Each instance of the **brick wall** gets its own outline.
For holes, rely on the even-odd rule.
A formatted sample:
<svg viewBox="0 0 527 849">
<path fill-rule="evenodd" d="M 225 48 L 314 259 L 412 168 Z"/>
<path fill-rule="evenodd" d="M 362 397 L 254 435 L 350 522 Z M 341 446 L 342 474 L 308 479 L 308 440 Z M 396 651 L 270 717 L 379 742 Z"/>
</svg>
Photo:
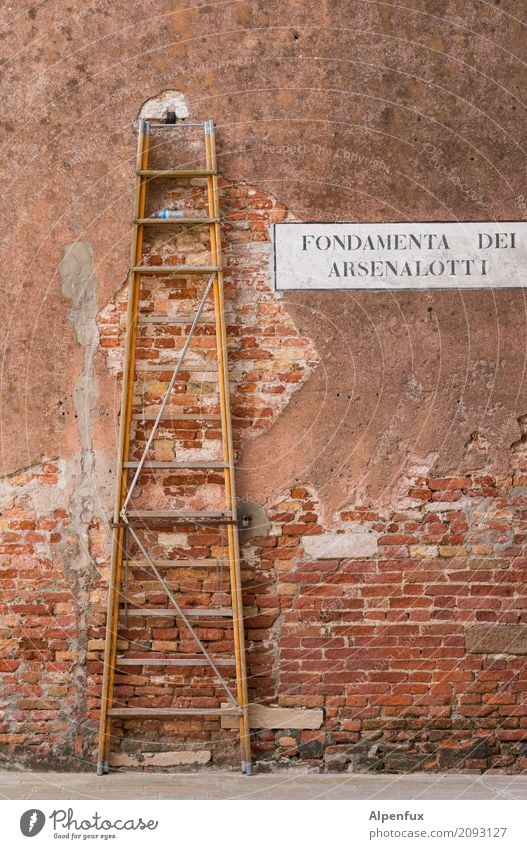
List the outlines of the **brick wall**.
<svg viewBox="0 0 527 849">
<path fill-rule="evenodd" d="M 2 649 L 0 659 L 0 758 L 3 767 L 27 764 L 40 768 L 52 768 L 59 765 L 82 770 L 90 731 L 86 713 L 86 617 L 90 571 L 79 571 L 83 543 L 74 526 L 65 491 L 64 470 L 60 462 L 46 462 L 3 479 L 0 491 L 0 641 Z"/>
<path fill-rule="evenodd" d="M 255 561 L 267 566 L 269 576 L 275 575 L 268 595 L 258 598 L 259 611 L 280 620 L 280 636 L 275 658 L 278 671 L 278 703 L 324 707 L 325 723 L 319 732 L 288 732 L 284 755 L 333 769 L 411 770 L 416 769 L 524 769 L 527 734 L 526 665 L 527 637 L 524 587 L 527 565 L 525 557 L 525 477 L 511 476 L 500 481 L 479 475 L 453 479 L 416 479 L 409 493 L 415 506 L 385 517 L 366 507 L 342 510 L 329 535 L 317 522 L 316 500 L 299 486 L 273 512 L 277 528 L 262 548 L 254 544 Z M 338 557 L 366 529 L 376 537 L 376 551 L 368 556 Z M 319 538 L 322 552 L 326 535 L 334 553 L 332 559 L 305 557 L 312 534 Z M 271 759 L 280 754 L 280 735 L 269 733 L 255 745 Z M 255 643 L 266 639 L 265 631 L 248 632 Z"/>
<path fill-rule="evenodd" d="M 309 481 L 298 481 L 265 501 L 271 529 L 266 536 L 249 540 L 242 549 L 251 699 L 261 704 L 323 709 L 320 729 L 254 730 L 253 749 L 261 769 L 296 763 L 327 770 L 523 770 L 527 765 L 525 559 L 527 472 L 523 436 L 510 452 L 510 466 L 499 476 L 474 471 L 441 478 L 441 470 L 408 472 L 391 507 L 348 502 L 328 516 Z M 82 536 L 63 462 L 50 460 L 2 481 L 0 528 L 1 745 L 4 763 L 91 768 L 101 677 L 110 528 L 96 515 L 86 517 Z M 255 187 L 223 180 L 221 190 L 224 216 L 226 283 L 236 449 L 270 428 L 319 363 L 315 346 L 293 323 L 285 305 L 271 292 L 269 224 L 287 217 L 285 206 Z M 195 307 L 199 284 L 193 277 L 174 287 L 174 281 L 145 282 L 142 312 L 165 316 L 165 324 L 141 326 L 132 454 L 138 457 L 152 422 L 142 420 L 140 410 L 155 411 L 171 373 L 169 365 L 182 345 L 185 325 L 178 321 Z M 149 752 L 143 767 L 237 763 L 236 733 L 222 728 L 217 718 L 114 722 L 114 763 L 129 766 L 138 752 Z M 181 373 L 171 404 L 175 417 L 160 430 L 153 447 L 153 458 L 219 457 L 219 430 L 213 421 L 200 426 L 177 419 L 177 412 L 218 413 L 217 396 L 205 363 L 214 356 L 213 327 L 205 320 L 188 361 L 205 370 Z M 222 531 L 188 525 L 147 539 L 157 557 L 217 558 L 216 569 L 171 569 L 167 576 L 187 605 L 212 606 L 228 602 Z M 210 674 L 193 668 L 176 673 L 141 665 L 116 675 L 116 699 L 124 705 L 218 705 L 225 696 Z M 143 474 L 133 506 L 212 506 L 221 504 L 221 472 Z M 139 658 L 148 652 L 194 652 L 187 633 L 172 619 L 130 617 L 123 625 L 120 649 Z M 99 316 L 100 349 L 109 381 L 120 376 L 126 294 L 124 286 Z M 174 238 L 154 232 L 147 259 L 151 264 L 200 260 L 207 252 L 207 228 L 198 228 Z M 130 606 L 165 605 L 165 596 L 144 567 L 129 565 L 126 594 Z M 204 619 L 197 631 L 211 651 L 228 654 L 232 647 L 231 625 Z M 200 209 L 202 186 L 191 182 L 158 202 Z"/>
</svg>

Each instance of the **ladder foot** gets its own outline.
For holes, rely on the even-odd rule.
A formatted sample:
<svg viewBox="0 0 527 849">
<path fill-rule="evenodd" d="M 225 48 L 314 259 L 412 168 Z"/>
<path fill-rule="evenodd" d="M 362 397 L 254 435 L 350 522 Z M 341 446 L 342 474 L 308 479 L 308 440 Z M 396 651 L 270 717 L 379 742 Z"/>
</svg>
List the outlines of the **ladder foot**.
<svg viewBox="0 0 527 849">
<path fill-rule="evenodd" d="M 249 760 L 248 762 L 242 762 L 242 773 L 248 776 L 252 776 L 252 764 Z"/>
<path fill-rule="evenodd" d="M 98 761 L 97 766 L 97 776 L 102 776 L 108 773 L 108 769 L 106 768 L 105 770 L 105 765 L 102 761 Z"/>
</svg>

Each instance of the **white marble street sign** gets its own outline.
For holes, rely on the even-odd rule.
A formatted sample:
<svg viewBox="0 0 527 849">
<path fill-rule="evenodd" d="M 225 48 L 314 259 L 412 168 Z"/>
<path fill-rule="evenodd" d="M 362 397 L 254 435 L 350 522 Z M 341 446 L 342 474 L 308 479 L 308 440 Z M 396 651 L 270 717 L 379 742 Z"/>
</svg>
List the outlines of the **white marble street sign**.
<svg viewBox="0 0 527 849">
<path fill-rule="evenodd" d="M 274 225 L 274 255 L 275 287 L 276 291 L 348 289 L 358 290 L 467 289 L 516 288 L 527 285 L 527 222 L 398 223 L 317 223 L 285 222 Z"/>
</svg>

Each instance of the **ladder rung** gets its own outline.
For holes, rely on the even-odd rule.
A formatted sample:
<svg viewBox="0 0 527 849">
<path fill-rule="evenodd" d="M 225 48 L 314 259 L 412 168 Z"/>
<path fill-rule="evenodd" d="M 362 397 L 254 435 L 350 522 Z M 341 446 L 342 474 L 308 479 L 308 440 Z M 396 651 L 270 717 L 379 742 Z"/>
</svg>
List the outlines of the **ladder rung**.
<svg viewBox="0 0 527 849">
<path fill-rule="evenodd" d="M 185 470 L 202 469 L 208 470 L 229 468 L 229 464 L 223 461 L 215 461 L 211 460 L 197 461 L 188 460 L 183 462 L 175 461 L 146 461 L 143 465 L 143 469 L 181 469 Z M 123 463 L 123 467 L 130 469 L 138 468 L 140 461 L 127 461 Z"/>
<path fill-rule="evenodd" d="M 157 364 L 153 364 L 149 362 L 137 361 L 136 364 L 137 371 L 148 372 L 173 372 L 178 362 L 176 362 Z M 182 373 L 189 372 L 189 373 L 204 372 L 216 372 L 218 368 L 217 364 L 213 363 L 206 365 L 192 364 L 182 365 L 181 370 Z"/>
<path fill-rule="evenodd" d="M 191 512 L 161 511 L 139 510 L 130 510 L 127 514 L 128 518 L 150 519 L 155 518 L 178 519 L 182 520 L 189 519 L 212 519 L 219 520 L 232 518 L 232 511 L 201 511 Z"/>
<path fill-rule="evenodd" d="M 191 524 L 211 526 L 230 525 L 238 525 L 238 521 L 233 518 L 225 517 L 220 518 L 214 517 L 205 517 L 203 514 L 197 515 L 186 513 L 185 514 L 159 513 L 156 511 L 142 511 L 140 516 L 134 516 L 128 513 L 126 523 L 121 519 L 117 522 L 111 521 L 110 526 L 113 528 L 131 526 L 129 527 L 139 526 L 144 529 L 162 527 L 172 528 Z"/>
<path fill-rule="evenodd" d="M 144 218 L 134 219 L 135 224 L 147 226 L 162 226 L 160 227 L 172 226 L 181 224 L 184 225 L 188 224 L 189 225 L 200 224 L 209 225 L 213 223 L 218 223 L 220 219 L 205 217 L 181 217 L 179 218 L 166 218 L 162 219 L 158 218 Z"/>
<path fill-rule="evenodd" d="M 193 265 L 143 266 L 133 266 L 133 272 L 145 275 L 168 275 L 205 274 L 211 274 L 222 270 L 222 266 L 217 266 L 209 265 L 205 266 Z"/>
<path fill-rule="evenodd" d="M 175 421 L 221 421 L 221 417 L 219 414 L 191 413 L 180 413 L 176 410 L 167 408 L 163 411 L 162 420 L 169 419 Z M 157 418 L 158 412 L 144 411 L 132 413 L 132 420 L 152 421 Z"/>
<path fill-rule="evenodd" d="M 137 616 L 154 617 L 178 617 L 179 614 L 175 608 L 137 608 L 127 609 L 121 608 L 120 614 L 133 617 Z M 187 617 L 232 617 L 233 613 L 232 608 L 181 608 Z"/>
<path fill-rule="evenodd" d="M 146 657 L 136 658 L 116 658 L 116 666 L 210 666 L 209 661 L 203 656 L 194 656 L 196 657 L 176 658 L 150 658 Z M 235 666 L 235 658 L 213 658 L 215 666 L 230 667 Z"/>
<path fill-rule="evenodd" d="M 174 708 L 148 708 L 111 708 L 107 712 L 109 716 L 122 717 L 163 716 L 187 716 L 192 715 L 219 716 L 223 715 L 236 716 L 240 714 L 239 710 L 235 708 Z"/>
<path fill-rule="evenodd" d="M 156 169 L 143 169 L 135 171 L 137 175 L 155 178 L 167 178 L 190 177 L 204 177 L 216 175 L 216 171 L 209 169 L 182 169 L 170 170 L 164 169 L 160 170 Z"/>
<path fill-rule="evenodd" d="M 139 325 L 155 324 L 170 325 L 188 325 L 192 324 L 194 320 L 194 316 L 184 317 L 172 317 L 164 315 L 160 316 L 152 315 L 139 316 L 138 321 Z M 198 320 L 198 324 L 215 324 L 215 317 L 200 316 Z"/>
<path fill-rule="evenodd" d="M 157 568 L 165 568 L 169 569 L 182 568 L 212 568 L 220 566 L 228 566 L 228 560 L 219 558 L 204 558 L 200 559 L 189 559 L 153 560 Z M 150 564 L 146 560 L 138 558 L 130 558 L 127 566 L 141 568 L 148 568 Z"/>
</svg>

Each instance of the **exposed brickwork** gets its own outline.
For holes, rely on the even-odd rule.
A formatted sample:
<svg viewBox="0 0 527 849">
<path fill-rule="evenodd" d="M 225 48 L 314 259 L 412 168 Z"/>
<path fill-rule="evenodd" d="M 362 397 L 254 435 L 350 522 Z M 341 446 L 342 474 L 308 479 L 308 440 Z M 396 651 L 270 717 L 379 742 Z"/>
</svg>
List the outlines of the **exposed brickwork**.
<svg viewBox="0 0 527 849">
<path fill-rule="evenodd" d="M 320 730 L 255 730 L 253 749 L 261 768 L 296 762 L 322 769 L 403 771 L 416 769 L 519 770 L 527 768 L 527 679 L 525 659 L 520 653 L 481 654 L 467 633 L 475 624 L 527 628 L 525 585 L 527 566 L 526 462 L 523 436 L 511 451 L 511 466 L 501 478 L 472 471 L 442 478 L 440 469 L 407 474 L 394 507 L 346 504 L 334 516 L 326 516 L 309 482 L 298 481 L 266 507 L 272 524 L 269 536 L 251 540 L 242 548 L 251 698 L 263 704 L 324 709 L 324 724 Z M 97 718 L 108 569 L 109 529 L 95 519 L 89 523 L 90 568 L 74 569 L 80 544 L 59 463 L 46 463 L 3 481 L 0 533 L 2 726 L 0 740 L 6 759 L 42 764 L 89 766 Z M 312 342 L 301 333 L 269 286 L 269 224 L 286 216 L 283 205 L 254 187 L 222 181 L 227 301 L 236 447 L 269 428 L 319 362 Z M 136 384 L 135 409 L 155 413 L 189 324 L 178 320 L 192 314 L 201 282 L 191 277 L 179 282 L 158 280 L 144 284 L 142 312 L 167 319 L 163 325 L 143 324 L 139 336 L 140 364 L 159 368 L 142 372 Z M 224 530 L 189 525 L 145 537 L 157 557 L 217 558 L 216 568 L 170 568 L 165 575 L 187 605 L 203 607 L 229 604 Z M 182 372 L 171 401 L 173 419 L 163 424 L 152 450 L 154 459 L 219 458 L 220 434 L 214 419 L 200 426 L 177 415 L 219 411 L 213 376 L 205 371 Z M 219 720 L 195 718 L 115 722 L 113 750 L 122 754 L 140 751 L 211 750 L 211 764 L 237 763 L 236 733 L 220 729 Z M 226 696 L 210 674 L 194 667 L 175 670 L 145 665 L 118 671 L 115 699 L 129 705 L 217 706 Z M 133 506 L 204 508 L 222 504 L 222 471 L 144 473 Z M 137 657 L 196 652 L 187 632 L 172 618 L 130 617 L 123 625 L 119 651 Z M 198 228 L 174 238 L 172 230 L 154 232 L 147 262 L 201 262 L 207 255 L 207 228 Z M 110 374 L 120 376 L 126 294 L 124 287 L 99 316 L 100 347 Z M 126 594 L 129 606 L 166 606 L 166 597 L 144 567 L 130 564 Z M 202 619 L 196 630 L 213 653 L 228 655 L 233 647 L 229 620 Z M 204 365 L 214 357 L 215 339 L 208 309 L 188 362 Z M 188 183 L 181 195 L 165 195 L 159 202 L 199 209 L 203 186 Z M 309 556 L 305 538 L 326 535 L 335 559 Z M 132 455 L 139 457 L 152 422 L 135 418 Z M 341 536 L 346 551 L 370 551 L 369 555 L 339 556 Z"/>
<path fill-rule="evenodd" d="M 0 659 L 1 701 L 0 742 L 1 764 L 7 767 L 19 762 L 41 767 L 61 765 L 81 769 L 86 752 L 85 665 L 86 634 L 83 628 L 83 596 L 79 585 L 89 582 L 90 576 L 77 574 L 76 565 L 80 542 L 73 528 L 64 489 L 63 472 L 59 463 L 50 461 L 11 476 L 2 482 L 0 493 L 0 641 L 2 648 Z"/>
<path fill-rule="evenodd" d="M 281 618 L 279 645 L 274 656 L 279 678 L 278 700 L 281 705 L 325 706 L 325 730 L 318 732 L 290 732 L 282 754 L 332 769 L 378 769 L 382 770 L 526 768 L 527 730 L 527 670 L 524 658 L 512 655 L 466 654 L 465 634 L 471 623 L 512 623 L 521 633 L 527 626 L 524 589 L 527 572 L 525 553 L 525 478 L 518 476 L 497 481 L 489 476 L 471 475 L 457 479 L 415 479 L 411 492 L 416 506 L 386 518 L 365 507 L 342 511 L 336 524 L 345 533 L 350 524 L 379 531 L 379 555 L 365 560 L 305 560 L 300 543 L 302 533 L 322 533 L 312 496 L 296 486 L 294 496 L 277 507 L 275 537 L 266 538 L 264 547 L 254 546 L 254 558 L 276 576 L 268 595 L 259 599 L 260 610 Z M 274 759 L 281 750 L 280 734 L 267 734 L 256 746 Z M 266 638 L 262 633 L 251 636 L 255 642 Z"/>
<path fill-rule="evenodd" d="M 269 287 L 269 225 L 287 215 L 283 205 L 254 187 L 220 180 L 224 242 L 225 290 L 233 398 L 232 407 L 236 450 L 244 440 L 268 428 L 318 362 L 312 343 L 299 332 Z M 142 410 L 151 415 L 156 413 L 172 371 L 171 367 L 183 345 L 207 278 L 191 277 L 143 280 L 141 314 L 152 320 L 140 326 L 137 345 L 139 368 L 134 401 L 135 418 L 131 455 L 139 458 L 153 422 L 142 418 Z M 177 415 L 219 415 L 216 373 L 207 370 L 216 360 L 216 340 L 211 300 L 185 362 L 203 371 L 182 371 L 170 401 L 171 420 L 164 420 L 152 445 L 152 459 L 219 459 L 221 455 L 221 434 L 218 421 L 208 420 L 198 425 Z M 174 532 L 148 532 L 143 537 L 157 558 L 218 559 L 200 569 L 174 568 L 163 573 L 185 607 L 229 606 L 230 602 L 225 529 L 187 525 Z M 176 669 L 143 666 L 121 670 L 116 679 L 116 700 L 128 706 L 217 707 L 227 696 L 203 667 Z M 168 721 L 126 721 L 113 727 L 123 734 L 122 750 L 139 752 L 145 745 L 196 748 L 211 746 L 214 764 L 237 760 L 236 734 L 220 729 L 219 719 L 186 718 Z M 132 507 L 211 509 L 224 507 L 223 471 L 169 471 L 142 474 Z M 131 657 L 196 654 L 196 645 L 175 619 L 134 618 L 124 623 L 119 648 Z M 155 230 L 146 243 L 146 264 L 209 264 L 208 226 Z M 126 296 L 125 287 L 99 317 L 100 341 L 110 369 L 119 376 L 122 366 Z M 104 604 L 95 604 L 92 611 L 88 661 L 91 716 L 96 718 L 101 672 Z M 168 206 L 204 216 L 204 180 L 191 179 L 152 199 L 152 208 Z M 131 606 L 167 606 L 166 596 L 144 566 L 130 566 L 126 596 Z M 195 631 L 214 655 L 233 656 L 232 624 L 227 619 L 200 619 Z M 275 658 L 269 646 L 254 646 L 250 658 L 256 679 L 255 697 L 265 701 L 275 690 L 276 670 L 267 671 Z M 272 617 L 259 612 L 257 601 L 265 591 L 262 568 L 258 570 L 256 603 L 246 598 L 249 632 L 271 625 Z M 256 586 L 249 568 L 243 574 L 245 584 Z M 225 668 L 225 679 L 233 686 L 233 669 Z"/>
</svg>

